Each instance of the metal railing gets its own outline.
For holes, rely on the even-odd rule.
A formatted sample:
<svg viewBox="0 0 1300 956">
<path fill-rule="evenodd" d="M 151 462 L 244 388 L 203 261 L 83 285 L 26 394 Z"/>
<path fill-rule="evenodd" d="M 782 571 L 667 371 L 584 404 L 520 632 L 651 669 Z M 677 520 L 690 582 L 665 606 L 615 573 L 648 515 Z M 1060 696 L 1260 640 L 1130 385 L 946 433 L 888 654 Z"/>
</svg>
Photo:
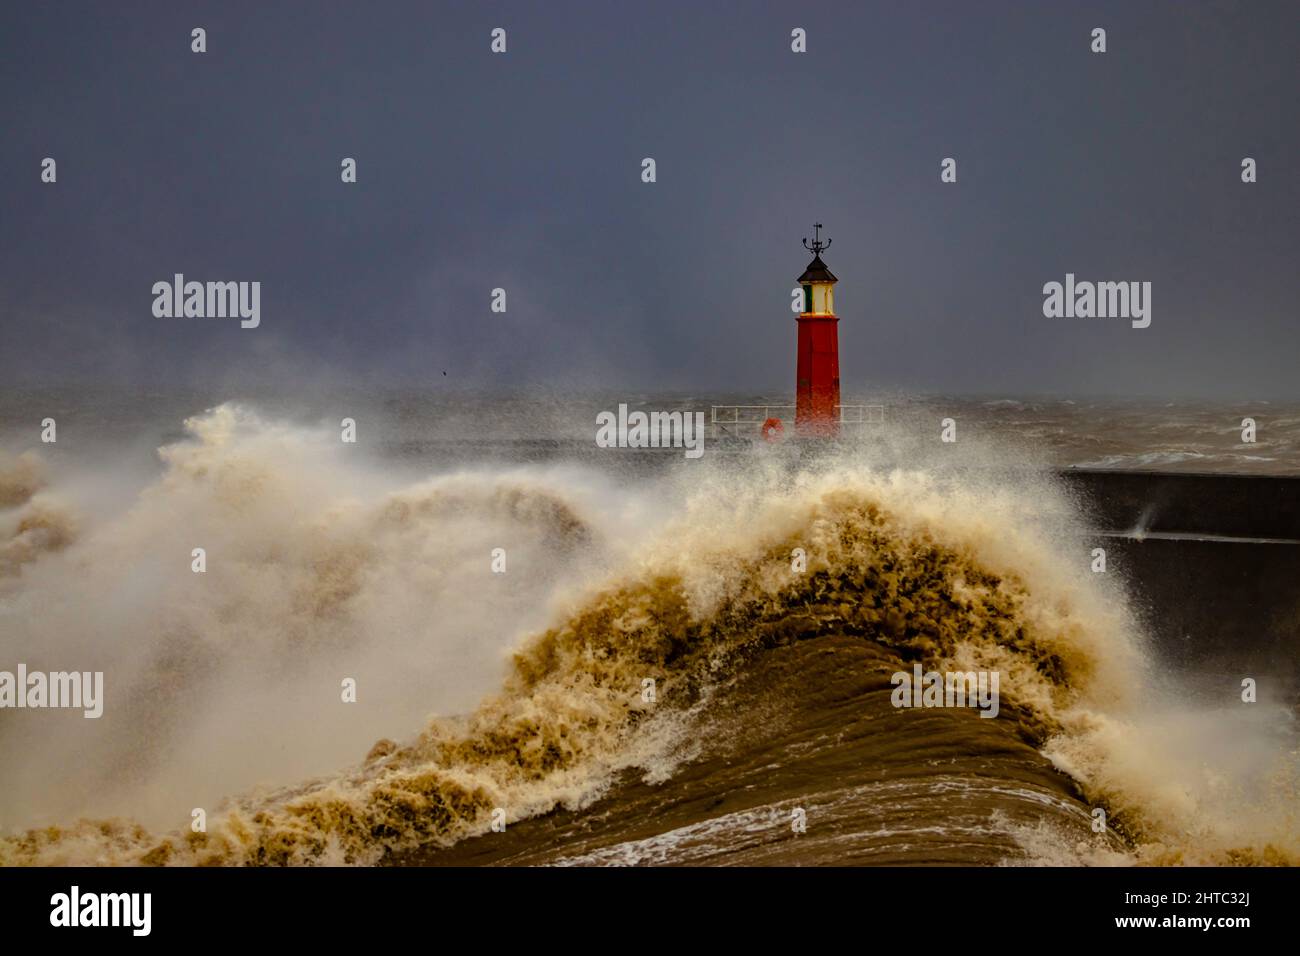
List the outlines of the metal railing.
<svg viewBox="0 0 1300 956">
<path fill-rule="evenodd" d="M 884 423 L 884 405 L 837 405 L 840 412 L 839 423 L 844 424 L 866 424 L 879 425 Z M 856 417 L 848 417 L 852 412 Z"/>
<path fill-rule="evenodd" d="M 743 435 L 747 426 L 753 426 L 752 431 L 747 437 L 756 437 L 760 426 L 769 418 L 779 418 L 793 426 L 795 405 L 711 405 L 711 422 L 715 438 L 720 432 L 729 435 Z M 884 405 L 835 405 L 838 412 L 838 423 L 844 425 L 873 425 L 884 424 Z"/>
</svg>

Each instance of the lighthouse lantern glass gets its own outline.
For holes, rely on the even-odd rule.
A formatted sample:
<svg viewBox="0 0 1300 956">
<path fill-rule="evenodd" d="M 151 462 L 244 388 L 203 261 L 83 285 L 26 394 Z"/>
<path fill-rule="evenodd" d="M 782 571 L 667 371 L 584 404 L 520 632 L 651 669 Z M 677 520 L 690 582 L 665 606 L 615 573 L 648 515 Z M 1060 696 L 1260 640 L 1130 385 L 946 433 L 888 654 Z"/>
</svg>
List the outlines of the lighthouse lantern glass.
<svg viewBox="0 0 1300 956">
<path fill-rule="evenodd" d="M 833 314 L 833 287 L 831 283 L 812 283 L 810 287 L 805 285 L 808 313 L 821 314 Z M 806 291 L 811 288 L 811 295 Z"/>
</svg>

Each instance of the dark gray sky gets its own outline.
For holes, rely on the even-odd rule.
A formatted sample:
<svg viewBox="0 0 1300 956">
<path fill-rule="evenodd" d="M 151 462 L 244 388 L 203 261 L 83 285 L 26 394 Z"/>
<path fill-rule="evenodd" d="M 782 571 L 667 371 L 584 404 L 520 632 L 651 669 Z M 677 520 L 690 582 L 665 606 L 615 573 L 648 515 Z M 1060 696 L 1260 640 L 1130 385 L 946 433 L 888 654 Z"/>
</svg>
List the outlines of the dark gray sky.
<svg viewBox="0 0 1300 956">
<path fill-rule="evenodd" d="M 511 385 L 793 390 L 795 328 L 788 295 L 808 259 L 799 242 L 818 218 L 831 236 L 846 394 L 890 388 L 953 393 L 1141 394 L 1300 398 L 1300 147 L 1300 5 L 1294 2 L 944 3 L 419 3 L 6 3 L 0 15 L 0 371 L 8 383 L 91 381 Z M 1152 327 L 1137 331 L 1122 320 L 1044 318 L 1041 287 L 1070 271 L 1081 279 L 1152 281 Z M 154 318 L 151 286 L 179 271 L 196 280 L 260 280 L 262 327 L 243 331 L 236 320 Z M 342 157 L 358 159 L 359 183 L 340 183 Z M 507 288 L 508 313 L 489 312 L 490 289 Z M 508 54 L 491 54 L 489 31 L 508 30 Z M 958 159 L 958 183 L 940 183 L 940 160 Z M 58 160 L 58 184 L 39 182 L 43 157 Z M 190 53 L 192 27 L 207 28 L 208 53 Z M 809 53 L 790 52 L 791 28 L 807 29 Z M 1109 52 L 1091 54 L 1089 32 L 1105 27 Z M 1239 181 L 1244 156 L 1258 160 L 1258 183 Z M 640 182 L 640 161 L 656 158 L 658 183 Z"/>
</svg>

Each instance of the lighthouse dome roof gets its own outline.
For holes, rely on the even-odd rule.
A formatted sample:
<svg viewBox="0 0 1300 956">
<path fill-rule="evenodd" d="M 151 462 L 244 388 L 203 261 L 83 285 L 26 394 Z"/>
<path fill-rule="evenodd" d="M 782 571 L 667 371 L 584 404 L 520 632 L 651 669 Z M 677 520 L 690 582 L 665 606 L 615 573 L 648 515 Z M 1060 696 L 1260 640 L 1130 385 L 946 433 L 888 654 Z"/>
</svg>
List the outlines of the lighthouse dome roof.
<svg viewBox="0 0 1300 956">
<path fill-rule="evenodd" d="M 822 260 L 819 255 L 815 255 L 813 259 L 797 281 L 801 283 L 821 282 L 832 283 L 839 281 Z"/>
</svg>

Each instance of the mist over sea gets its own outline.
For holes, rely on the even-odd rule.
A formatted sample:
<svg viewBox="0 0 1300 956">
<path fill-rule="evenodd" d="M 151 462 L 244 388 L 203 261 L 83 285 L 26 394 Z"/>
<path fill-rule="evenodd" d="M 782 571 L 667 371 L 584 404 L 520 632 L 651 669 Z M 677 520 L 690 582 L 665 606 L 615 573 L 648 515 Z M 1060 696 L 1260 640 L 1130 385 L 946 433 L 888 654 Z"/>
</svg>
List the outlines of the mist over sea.
<svg viewBox="0 0 1300 956">
<path fill-rule="evenodd" d="M 0 447 L 9 450 L 30 446 L 43 418 L 55 416 L 68 439 L 41 451 L 51 457 L 162 445 L 183 436 L 183 419 L 228 401 L 242 403 L 277 419 L 305 425 L 334 424 L 348 416 L 360 422 L 357 444 L 382 458 L 423 468 L 477 460 L 521 461 L 551 457 L 587 458 L 594 466 L 624 467 L 617 457 L 599 453 L 594 444 L 597 413 L 619 407 L 705 412 L 715 405 L 788 406 L 793 399 L 787 394 L 731 393 L 689 395 L 680 393 L 571 392 L 537 389 L 507 393 L 429 389 L 355 390 L 306 386 L 288 390 L 153 389 L 144 382 L 139 388 L 32 388 L 0 392 Z M 880 405 L 886 427 L 854 426 L 845 435 L 894 450 L 928 446 L 938 440 L 942 418 L 957 420 L 962 446 L 994 441 L 1034 463 L 1048 466 L 1250 474 L 1300 474 L 1300 403 L 1261 400 L 1249 402 L 938 396 L 886 393 L 844 397 L 845 404 Z M 1255 443 L 1242 442 L 1243 418 L 1257 423 Z M 790 409 L 774 413 L 791 418 Z"/>
<path fill-rule="evenodd" d="M 1123 573 L 1092 574 L 1080 545 L 1090 528 L 1056 471 L 1070 467 L 1275 475 L 1300 475 L 1300 406 L 874 396 L 855 400 L 884 406 L 883 423 L 853 429 L 835 449 L 801 457 L 793 446 L 741 443 L 710 433 L 698 462 L 673 449 L 597 448 L 596 414 L 619 407 L 705 412 L 713 405 L 784 405 L 785 396 L 415 392 L 258 395 L 152 391 L 29 390 L 0 394 L 0 667 L 105 672 L 105 713 L 0 710 L 0 863 L 553 863 L 1295 863 L 1299 852 L 1295 702 L 1271 699 L 1243 708 L 1234 688 L 1185 680 L 1151 644 Z M 999 672 L 1003 702 L 995 720 L 966 709 L 904 710 L 891 703 L 891 676 L 914 667 Z M 941 420 L 956 421 L 957 442 L 940 442 Z M 57 443 L 40 442 L 45 418 L 57 422 Z M 341 441 L 342 419 L 356 421 L 356 443 Z M 190 830 L 193 809 L 205 810 L 207 832 Z M 340 701 L 343 680 L 356 684 L 356 703 Z M 1257 441 L 1242 443 L 1244 418 L 1254 419 Z M 194 573 L 192 549 L 204 548 L 207 569 Z"/>
</svg>

